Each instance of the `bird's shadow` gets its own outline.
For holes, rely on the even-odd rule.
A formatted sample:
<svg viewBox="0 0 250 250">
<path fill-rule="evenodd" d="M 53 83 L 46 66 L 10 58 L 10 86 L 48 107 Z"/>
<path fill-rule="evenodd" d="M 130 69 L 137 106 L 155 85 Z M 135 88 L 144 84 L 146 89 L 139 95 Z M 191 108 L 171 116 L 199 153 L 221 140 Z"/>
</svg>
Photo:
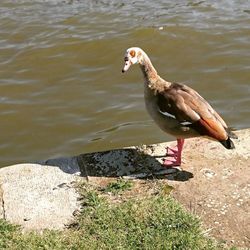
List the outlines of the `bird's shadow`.
<svg viewBox="0 0 250 250">
<path fill-rule="evenodd" d="M 178 168 L 167 168 L 162 166 L 161 161 L 162 156 L 154 156 L 137 148 L 129 148 L 123 149 L 110 150 L 102 152 L 90 153 L 82 154 L 77 156 L 51 159 L 45 161 L 37 162 L 43 165 L 48 165 L 58 167 L 63 171 L 69 174 L 78 174 L 84 177 L 127 177 L 137 179 L 148 179 L 152 178 L 165 179 L 184 182 L 194 177 L 192 173 Z"/>
</svg>

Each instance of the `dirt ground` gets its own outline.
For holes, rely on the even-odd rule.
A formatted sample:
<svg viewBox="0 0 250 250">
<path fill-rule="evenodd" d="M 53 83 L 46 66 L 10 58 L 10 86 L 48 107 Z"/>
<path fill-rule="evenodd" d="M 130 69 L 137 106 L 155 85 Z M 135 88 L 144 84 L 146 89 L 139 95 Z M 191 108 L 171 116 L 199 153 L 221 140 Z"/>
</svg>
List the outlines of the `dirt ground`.
<svg viewBox="0 0 250 250">
<path fill-rule="evenodd" d="M 250 247 L 250 208 L 249 204 L 250 192 L 250 184 L 249 179 L 250 173 L 249 169 L 250 165 L 250 158 L 236 151 L 230 155 L 224 155 L 220 149 L 220 145 L 213 147 L 214 143 L 208 142 L 206 149 L 200 150 L 194 154 L 189 154 L 185 157 L 187 163 L 182 165 L 183 169 L 187 169 L 193 173 L 194 177 L 185 183 L 173 183 L 174 189 L 173 195 L 189 210 L 201 218 L 209 234 L 230 245 L 234 245 L 244 247 Z M 250 147 L 250 140 L 247 146 Z M 206 151 L 211 151 L 207 155 Z M 219 151 L 222 155 L 217 155 Z"/>
<path fill-rule="evenodd" d="M 203 225 L 206 234 L 213 237 L 229 246 L 236 246 L 246 248 L 250 248 L 250 213 L 249 209 L 250 187 L 249 177 L 250 173 L 249 169 L 250 165 L 250 129 L 236 132 L 240 139 L 235 141 L 236 150 L 226 150 L 220 143 L 203 138 L 187 139 L 183 154 L 183 163 L 181 168 L 167 169 L 161 166 L 166 146 L 174 143 L 174 142 L 109 151 L 97 153 L 80 155 L 77 159 L 82 173 L 90 182 L 106 183 L 118 176 L 125 178 L 132 179 L 136 184 L 136 191 L 127 195 L 144 195 L 150 192 L 154 192 L 154 185 L 155 181 L 161 182 L 165 183 L 173 188 L 171 193 L 185 208 L 201 218 Z"/>
</svg>

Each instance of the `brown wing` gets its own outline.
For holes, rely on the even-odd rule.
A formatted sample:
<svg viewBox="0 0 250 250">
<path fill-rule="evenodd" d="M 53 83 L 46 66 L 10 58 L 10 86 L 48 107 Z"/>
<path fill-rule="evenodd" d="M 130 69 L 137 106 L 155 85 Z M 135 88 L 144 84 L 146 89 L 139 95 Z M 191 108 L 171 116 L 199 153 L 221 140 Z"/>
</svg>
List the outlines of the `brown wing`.
<svg viewBox="0 0 250 250">
<path fill-rule="evenodd" d="M 163 112 L 167 112 L 175 117 L 181 123 L 186 121 L 190 123 L 189 127 L 190 126 L 202 135 L 206 135 L 214 138 L 221 141 L 227 139 L 228 137 L 226 130 L 227 126 L 221 117 L 214 110 L 207 102 L 204 98 L 203 98 L 195 91 L 189 87 L 181 84 L 173 83 L 170 87 L 165 89 L 163 92 L 159 93 L 158 100 L 159 109 Z"/>
</svg>

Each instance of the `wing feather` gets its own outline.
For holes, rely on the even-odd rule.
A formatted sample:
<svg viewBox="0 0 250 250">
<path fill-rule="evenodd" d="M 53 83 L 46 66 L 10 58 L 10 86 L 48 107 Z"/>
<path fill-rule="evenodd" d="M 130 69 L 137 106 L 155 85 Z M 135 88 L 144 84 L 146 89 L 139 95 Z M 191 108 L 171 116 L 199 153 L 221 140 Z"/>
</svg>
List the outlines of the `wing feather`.
<svg viewBox="0 0 250 250">
<path fill-rule="evenodd" d="M 185 85 L 174 83 L 170 87 L 165 89 L 158 94 L 158 105 L 161 112 L 166 112 L 175 117 L 179 121 L 181 125 L 186 122 L 187 126 L 191 127 L 202 135 L 206 135 L 214 138 L 218 140 L 224 140 L 228 138 L 227 130 L 227 126 L 223 119 L 219 115 L 208 103 L 204 98 L 199 95 L 196 91 Z M 188 123 L 192 123 L 189 126 Z"/>
</svg>

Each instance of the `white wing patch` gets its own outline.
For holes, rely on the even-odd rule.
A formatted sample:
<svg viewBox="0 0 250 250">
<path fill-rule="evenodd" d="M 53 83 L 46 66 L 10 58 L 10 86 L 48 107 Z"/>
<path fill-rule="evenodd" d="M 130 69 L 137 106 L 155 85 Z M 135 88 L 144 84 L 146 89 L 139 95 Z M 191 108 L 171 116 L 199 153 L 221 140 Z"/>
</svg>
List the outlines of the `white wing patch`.
<svg viewBox="0 0 250 250">
<path fill-rule="evenodd" d="M 163 115 L 168 118 L 171 118 L 176 120 L 176 117 L 173 115 L 167 112 L 164 112 L 159 109 L 157 110 Z M 187 121 L 183 121 L 179 123 L 183 126 L 188 126 L 192 124 L 191 122 Z"/>
<path fill-rule="evenodd" d="M 184 126 L 188 126 L 192 124 L 193 123 L 186 121 L 181 122 L 179 123 Z"/>
<path fill-rule="evenodd" d="M 163 115 L 169 118 L 175 119 L 177 118 L 173 115 L 167 112 L 163 112 L 159 109 L 157 110 Z"/>
</svg>

